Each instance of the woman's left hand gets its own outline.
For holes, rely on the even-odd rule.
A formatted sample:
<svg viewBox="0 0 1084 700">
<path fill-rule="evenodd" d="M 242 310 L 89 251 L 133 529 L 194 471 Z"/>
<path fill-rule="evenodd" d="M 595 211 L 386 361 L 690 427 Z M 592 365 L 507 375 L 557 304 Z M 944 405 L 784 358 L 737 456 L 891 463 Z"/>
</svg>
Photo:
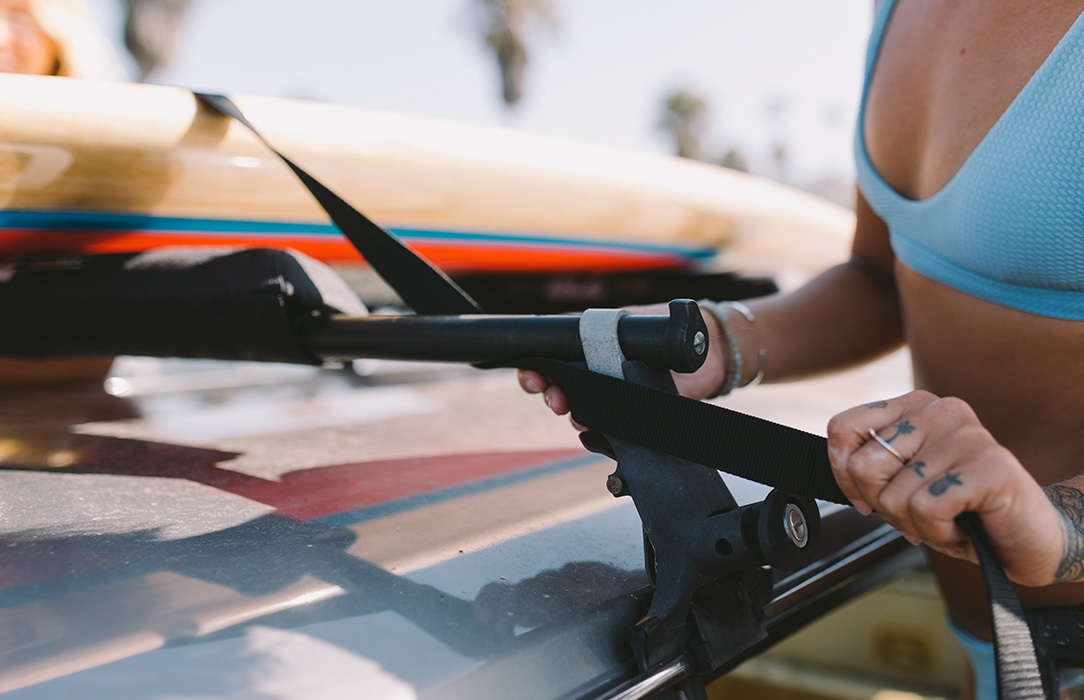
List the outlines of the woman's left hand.
<svg viewBox="0 0 1084 700">
<path fill-rule="evenodd" d="M 833 418 L 828 427 L 828 449 L 834 475 L 842 491 L 863 514 L 875 511 L 913 543 L 920 542 L 951 556 L 977 562 L 971 544 L 954 520 L 968 510 L 978 514 L 1009 578 L 1022 585 L 1037 586 L 1053 583 L 1061 571 L 1066 539 L 1064 519 L 1042 489 L 1011 452 L 996 442 L 967 404 L 959 399 L 943 398 L 917 390 L 897 398 L 854 408 Z"/>
</svg>

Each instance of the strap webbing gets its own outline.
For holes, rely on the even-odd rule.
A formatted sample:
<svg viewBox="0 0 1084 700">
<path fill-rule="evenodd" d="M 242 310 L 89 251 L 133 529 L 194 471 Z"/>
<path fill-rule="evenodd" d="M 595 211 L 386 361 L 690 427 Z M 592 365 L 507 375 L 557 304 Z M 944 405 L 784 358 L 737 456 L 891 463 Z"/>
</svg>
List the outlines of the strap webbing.
<svg viewBox="0 0 1084 700">
<path fill-rule="evenodd" d="M 1045 692 L 1036 653 L 1036 647 L 1022 607 L 1009 580 L 995 554 L 977 515 L 969 512 L 958 517 L 957 522 L 970 539 L 978 557 L 991 605 L 999 700 L 1040 700 L 1049 696 Z"/>
<path fill-rule="evenodd" d="M 221 95 L 194 93 L 200 101 L 214 111 L 237 120 L 290 168 L 326 211 L 333 222 L 373 268 L 400 296 L 406 304 L 419 314 L 474 314 L 482 312 L 477 304 L 457 285 L 443 273 L 404 245 L 397 237 L 373 222 L 277 150 L 263 137 L 229 98 Z"/>
<path fill-rule="evenodd" d="M 791 492 L 837 503 L 850 504 L 837 485 L 831 472 L 824 438 L 743 413 L 592 372 L 555 360 L 531 359 L 515 362 L 518 367 L 540 371 L 561 387 L 568 397 L 573 420 L 594 430 L 737 476 Z"/>
</svg>

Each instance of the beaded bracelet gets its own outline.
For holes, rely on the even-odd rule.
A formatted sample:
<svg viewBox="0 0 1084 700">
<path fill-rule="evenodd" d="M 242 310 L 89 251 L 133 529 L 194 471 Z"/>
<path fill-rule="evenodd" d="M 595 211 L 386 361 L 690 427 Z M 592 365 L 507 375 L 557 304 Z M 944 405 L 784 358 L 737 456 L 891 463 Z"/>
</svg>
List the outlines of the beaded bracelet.
<svg viewBox="0 0 1084 700">
<path fill-rule="evenodd" d="M 735 335 L 730 328 L 727 311 L 733 309 L 750 323 L 756 322 L 755 316 L 750 308 L 743 303 L 734 301 L 724 302 L 716 302 L 705 299 L 698 302 L 716 319 L 722 330 L 723 338 L 727 346 L 727 362 L 724 380 L 719 390 L 709 398 L 716 398 L 727 395 L 737 388 L 743 388 L 757 385 L 763 379 L 767 350 L 761 347 L 758 352 L 756 372 L 751 380 L 739 387 L 743 368 L 743 358 Z"/>
</svg>

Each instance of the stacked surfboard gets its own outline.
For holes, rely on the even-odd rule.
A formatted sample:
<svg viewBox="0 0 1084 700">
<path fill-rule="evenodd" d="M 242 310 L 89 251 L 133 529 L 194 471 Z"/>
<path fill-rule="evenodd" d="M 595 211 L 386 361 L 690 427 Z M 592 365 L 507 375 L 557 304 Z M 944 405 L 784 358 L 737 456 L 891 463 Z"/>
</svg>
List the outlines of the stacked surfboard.
<svg viewBox="0 0 1084 700">
<path fill-rule="evenodd" d="M 234 99 L 269 141 L 382 226 L 390 229 L 429 260 L 450 273 L 507 272 L 611 272 L 721 268 L 761 272 L 789 266 L 815 270 L 843 258 L 854 218 L 849 211 L 792 189 L 718 167 L 510 130 L 315 103 L 241 96 Z M 165 245 L 291 247 L 333 264 L 362 262 L 286 167 L 242 127 L 199 106 L 190 91 L 169 87 L 5 75 L 0 82 L 0 257 L 42 252 L 131 252 Z"/>
</svg>

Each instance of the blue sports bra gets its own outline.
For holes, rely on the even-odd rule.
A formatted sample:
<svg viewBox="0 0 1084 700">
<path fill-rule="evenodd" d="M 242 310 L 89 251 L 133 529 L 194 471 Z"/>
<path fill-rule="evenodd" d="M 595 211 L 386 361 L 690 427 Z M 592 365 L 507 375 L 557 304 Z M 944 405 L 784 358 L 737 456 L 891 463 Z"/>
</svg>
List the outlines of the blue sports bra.
<svg viewBox="0 0 1084 700">
<path fill-rule="evenodd" d="M 867 95 L 881 40 L 896 2 L 889 0 L 879 4 L 870 41 L 855 144 L 859 188 L 869 204 L 889 227 L 893 251 L 904 264 L 925 276 L 966 293 L 1005 306 L 1040 315 L 1071 320 L 1084 320 L 1084 14 L 1078 19 L 947 185 L 926 200 L 911 200 L 895 192 L 874 169 L 865 146 L 864 125 Z"/>
</svg>

